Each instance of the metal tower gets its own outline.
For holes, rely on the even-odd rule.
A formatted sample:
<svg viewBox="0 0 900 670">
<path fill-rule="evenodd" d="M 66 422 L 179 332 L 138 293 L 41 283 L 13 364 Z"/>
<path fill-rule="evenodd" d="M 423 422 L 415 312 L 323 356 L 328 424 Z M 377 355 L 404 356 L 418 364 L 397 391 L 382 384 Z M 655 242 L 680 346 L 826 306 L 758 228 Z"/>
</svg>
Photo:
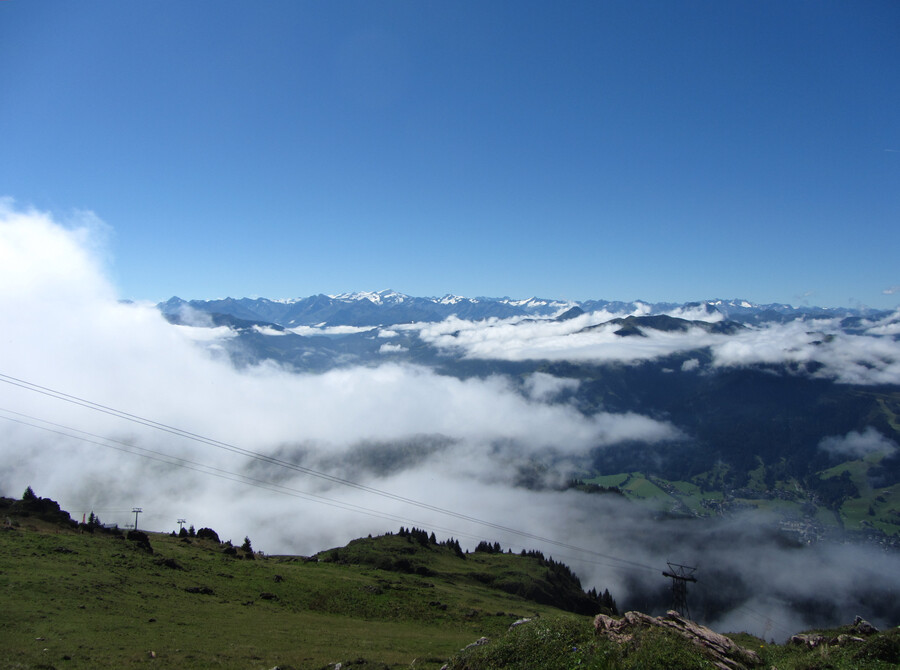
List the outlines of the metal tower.
<svg viewBox="0 0 900 670">
<path fill-rule="evenodd" d="M 697 567 L 686 566 L 667 562 L 669 569 L 661 574 L 672 579 L 673 609 L 683 617 L 691 619 L 690 612 L 687 603 L 687 582 L 695 582 L 698 580 L 692 575 Z"/>
</svg>

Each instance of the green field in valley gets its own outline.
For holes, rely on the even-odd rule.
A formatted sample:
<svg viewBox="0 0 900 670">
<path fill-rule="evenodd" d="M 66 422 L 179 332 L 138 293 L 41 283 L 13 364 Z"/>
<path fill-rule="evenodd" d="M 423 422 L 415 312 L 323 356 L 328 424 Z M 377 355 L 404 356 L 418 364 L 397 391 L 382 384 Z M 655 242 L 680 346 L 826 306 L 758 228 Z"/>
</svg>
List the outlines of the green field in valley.
<svg viewBox="0 0 900 670">
<path fill-rule="evenodd" d="M 717 478 L 717 472 L 705 473 L 691 481 L 670 481 L 640 472 L 632 472 L 586 477 L 583 482 L 607 488 L 616 487 L 629 499 L 662 511 L 700 516 L 713 516 L 735 510 L 753 508 L 772 513 L 787 520 L 807 519 L 810 523 L 854 531 L 877 530 L 887 535 L 900 535 L 900 484 L 876 488 L 869 485 L 869 472 L 878 462 L 878 457 L 862 460 L 848 461 L 818 473 L 817 477 L 824 481 L 844 479 L 853 487 L 850 492 L 829 504 L 795 480 L 777 481 L 770 491 L 765 484 L 765 466 L 761 463 L 758 469 L 750 473 L 748 485 L 740 490 L 717 490 L 708 488 L 708 482 Z"/>
</svg>

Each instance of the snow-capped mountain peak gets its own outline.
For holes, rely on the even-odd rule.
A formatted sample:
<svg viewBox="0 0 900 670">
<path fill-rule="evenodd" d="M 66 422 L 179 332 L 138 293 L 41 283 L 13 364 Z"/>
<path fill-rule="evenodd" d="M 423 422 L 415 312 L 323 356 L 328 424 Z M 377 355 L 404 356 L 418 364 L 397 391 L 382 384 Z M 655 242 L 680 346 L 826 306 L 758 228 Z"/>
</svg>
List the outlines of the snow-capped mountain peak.
<svg viewBox="0 0 900 670">
<path fill-rule="evenodd" d="M 722 300 L 713 299 L 687 303 L 654 303 L 638 300 L 629 303 L 600 300 L 576 301 L 550 300 L 533 297 L 525 299 L 480 297 L 472 298 L 451 294 L 440 297 L 414 297 L 388 289 L 375 292 L 350 292 L 333 295 L 319 295 L 287 300 L 252 299 L 192 300 L 188 302 L 176 297 L 157 305 L 165 314 L 178 314 L 186 308 L 214 314 L 223 314 L 254 323 L 275 324 L 290 328 L 320 324 L 331 326 L 375 327 L 416 322 L 437 322 L 452 316 L 465 320 L 503 319 L 520 317 L 539 318 L 555 318 L 575 307 L 587 312 L 601 311 L 625 315 L 642 316 L 664 314 L 713 322 L 725 319 L 751 324 L 798 319 L 858 316 L 863 312 L 848 308 L 793 307 L 780 304 L 755 304 L 743 299 Z"/>
<path fill-rule="evenodd" d="M 457 304 L 461 302 L 479 302 L 476 300 L 452 294 L 447 294 L 442 297 L 434 299 L 435 302 L 444 305 L 453 305 Z"/>
<path fill-rule="evenodd" d="M 348 292 L 335 295 L 329 295 L 328 297 L 334 300 L 338 300 L 344 302 L 356 302 L 366 300 L 374 304 L 379 305 L 387 303 L 392 303 L 396 304 L 405 302 L 410 296 L 388 289 L 375 292 L 360 291 L 362 292 Z"/>
</svg>

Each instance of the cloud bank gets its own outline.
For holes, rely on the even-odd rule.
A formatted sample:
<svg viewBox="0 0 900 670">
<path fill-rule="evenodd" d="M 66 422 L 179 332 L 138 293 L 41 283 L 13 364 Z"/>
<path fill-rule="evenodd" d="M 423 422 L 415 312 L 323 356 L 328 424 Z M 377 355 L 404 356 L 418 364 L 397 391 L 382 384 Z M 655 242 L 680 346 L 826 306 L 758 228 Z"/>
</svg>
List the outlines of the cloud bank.
<svg viewBox="0 0 900 670">
<path fill-rule="evenodd" d="M 885 593 L 900 595 L 900 562 L 857 548 L 799 550 L 767 535 L 757 519 L 710 523 L 665 523 L 617 497 L 520 488 L 522 474 L 545 476 L 543 464 L 575 462 L 590 449 L 677 439 L 680 430 L 665 421 L 633 414 L 581 414 L 565 400 L 578 383 L 537 372 L 518 384 L 503 376 L 461 380 L 423 367 L 394 363 L 301 375 L 270 363 L 236 369 L 220 345 L 233 335 L 227 330 L 170 325 L 153 306 L 121 303 L 102 269 L 103 247 L 97 243 L 98 222 L 89 215 L 63 226 L 46 213 L 17 209 L 7 200 L 0 205 L 0 373 L 222 441 L 215 445 L 180 436 L 7 383 L 0 383 L 0 494 L 19 496 L 26 486 L 53 497 L 74 514 L 95 511 L 104 522 L 129 523 L 131 506 L 142 506 L 141 526 L 154 530 L 173 530 L 177 518 L 216 529 L 224 539 L 251 536 L 255 547 L 268 552 L 311 553 L 365 535 L 415 525 L 460 538 L 469 548 L 484 538 L 514 549 L 537 548 L 574 567 L 586 587 L 609 588 L 622 604 L 661 601 L 668 586 L 658 573 L 668 559 L 717 567 L 704 573 L 710 590 L 737 583 L 730 601 L 707 606 L 707 621 L 764 633 L 758 611 L 783 623 L 783 636 L 808 623 L 790 605 L 810 593 L 823 594 L 829 607 L 862 605 L 872 583 Z M 597 313 L 566 321 L 474 324 L 458 320 L 420 327 L 423 339 L 476 356 L 635 360 L 686 350 L 688 336 L 670 332 L 626 341 L 606 329 L 581 332 L 613 315 Z M 892 378 L 897 346 L 891 339 L 813 338 L 800 326 L 787 326 L 780 344 L 773 330 L 761 329 L 728 341 L 700 330 L 691 333 L 713 350 L 715 366 L 808 357 L 812 351 L 834 374 Z M 303 472 L 301 467 L 355 480 L 362 488 L 351 488 Z M 863 433 L 822 448 L 856 449 L 874 437 Z M 497 524 L 493 527 L 438 512 L 436 507 Z M 504 532 L 497 525 L 520 529 L 533 537 Z M 429 507 L 413 506 L 398 497 L 428 502 Z M 878 364 L 875 371 L 859 364 L 860 359 Z M 554 541 L 582 547 L 560 549 Z M 682 366 L 693 373 L 700 361 Z"/>
<path fill-rule="evenodd" d="M 441 349 L 472 358 L 514 361 L 537 360 L 607 363 L 636 363 L 706 349 L 711 353 L 712 366 L 717 368 L 757 365 L 784 365 L 799 366 L 813 376 L 854 384 L 900 384 L 900 312 L 875 321 L 861 321 L 859 332 L 847 333 L 838 319 L 798 320 L 783 324 L 773 323 L 758 327 L 747 327 L 733 333 L 714 333 L 696 325 L 683 330 L 667 331 L 642 328 L 643 336 L 624 337 L 616 333 L 622 326 L 606 322 L 624 315 L 598 311 L 560 322 L 548 319 L 525 321 L 521 319 L 468 321 L 452 318 L 439 323 L 413 326 L 423 340 Z M 668 315 L 680 318 L 699 315 L 676 311 Z M 699 368 L 699 361 L 681 369 L 688 371 Z"/>
<path fill-rule="evenodd" d="M 890 454 L 896 451 L 898 447 L 896 443 L 880 433 L 876 428 L 869 426 L 863 432 L 851 431 L 843 436 L 833 436 L 825 438 L 819 443 L 819 448 L 828 453 L 840 456 L 846 456 L 857 459 L 865 458 L 870 455 L 879 453 Z"/>
<path fill-rule="evenodd" d="M 634 440 L 656 442 L 678 437 L 678 430 L 668 423 L 632 414 L 582 414 L 567 404 L 547 402 L 553 381 L 544 376 L 527 397 L 505 377 L 462 380 L 416 366 L 390 363 L 374 367 L 343 368 L 320 374 L 297 374 L 270 363 L 235 370 L 221 345 L 235 334 L 230 329 L 171 325 L 150 305 L 122 304 L 102 271 L 90 229 L 83 225 L 61 226 L 45 213 L 19 210 L 6 200 L 0 213 L 0 306 L 6 343 L 0 352 L 0 373 L 197 433 L 266 455 L 275 453 L 343 468 L 342 458 L 360 457 L 361 445 L 406 444 L 435 435 L 444 446 L 416 464 L 440 469 L 447 488 L 474 479 L 493 483 L 509 472 L 552 454 L 574 458 L 595 448 Z M 122 498 L 113 508 L 139 504 L 149 508 L 144 519 L 163 525 L 165 516 L 192 514 L 200 522 L 234 526 L 236 518 L 257 525 L 238 510 L 244 501 L 251 516 L 279 503 L 261 503 L 256 492 L 225 496 L 232 502 L 224 505 L 217 498 L 228 484 L 188 471 L 167 475 L 166 495 L 161 497 L 153 473 L 172 468 L 5 422 L 2 454 L 17 465 L 5 472 L 0 482 L 7 495 L 32 484 L 81 507 L 112 504 L 99 498 Z M 178 438 L 8 384 L 0 385 L 0 404 L 4 409 L 156 450 L 171 456 L 243 473 L 249 466 L 246 459 L 220 449 Z M 296 487 L 321 491 L 323 481 L 278 472 L 281 480 L 297 478 Z M 115 484 L 98 488 L 97 482 L 115 471 Z M 154 520 L 153 506 L 174 510 Z M 373 476 L 356 468 L 360 478 Z M 397 351 L 386 344 L 384 354 Z M 273 541 L 273 549 L 287 550 Z"/>
</svg>

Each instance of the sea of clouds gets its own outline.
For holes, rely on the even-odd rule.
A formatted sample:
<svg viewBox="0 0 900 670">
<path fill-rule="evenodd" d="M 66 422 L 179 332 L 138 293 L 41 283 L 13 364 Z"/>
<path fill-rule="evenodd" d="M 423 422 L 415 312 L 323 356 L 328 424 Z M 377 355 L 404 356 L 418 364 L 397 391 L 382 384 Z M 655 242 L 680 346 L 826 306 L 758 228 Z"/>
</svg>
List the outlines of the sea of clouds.
<svg viewBox="0 0 900 670">
<path fill-rule="evenodd" d="M 609 321 L 626 316 L 644 316 L 640 309 L 628 315 L 602 311 L 590 312 L 565 321 L 509 319 L 505 320 L 470 321 L 453 318 L 437 323 L 422 325 L 393 326 L 392 330 L 415 329 L 423 340 L 439 348 L 473 358 L 518 361 L 533 360 L 635 363 L 708 348 L 712 356 L 711 367 L 716 368 L 769 364 L 791 364 L 809 367 L 813 376 L 854 384 L 900 384 L 900 311 L 868 320 L 863 319 L 852 333 L 845 332 L 839 318 L 790 321 L 786 323 L 769 323 L 760 327 L 746 327 L 733 333 L 712 333 L 698 325 L 673 332 L 643 328 L 644 336 L 623 337 L 615 333 L 622 327 Z M 722 314 L 679 308 L 667 314 L 677 318 L 714 323 L 723 320 Z"/>
<path fill-rule="evenodd" d="M 771 521 L 748 516 L 717 522 L 662 522 L 638 506 L 613 497 L 518 487 L 521 471 L 550 451 L 564 463 L 599 447 L 614 449 L 637 442 L 663 444 L 680 436 L 679 428 L 665 421 L 635 414 L 583 414 L 557 398 L 578 383 L 539 373 L 527 378 L 524 389 L 503 376 L 459 380 L 425 367 L 394 363 L 342 368 L 319 374 L 301 373 L 270 363 L 236 369 L 225 349 L 231 331 L 170 325 L 153 305 L 121 302 L 105 271 L 107 226 L 90 213 L 65 220 L 0 201 L 0 459 L 0 494 L 18 497 L 27 486 L 56 499 L 76 517 L 94 510 L 104 522 L 131 523 L 131 507 L 142 507 L 141 528 L 171 531 L 180 517 L 239 543 L 248 534 L 256 548 L 269 553 L 312 553 L 359 537 L 413 525 L 458 538 L 469 548 L 484 538 L 514 549 L 537 548 L 573 566 L 587 587 L 608 588 L 621 603 L 664 593 L 666 559 L 696 564 L 737 584 L 732 606 L 716 613 L 717 623 L 779 638 L 812 622 L 798 615 L 792 605 L 812 594 L 828 601 L 823 617 L 838 624 L 856 615 L 887 616 L 865 609 L 871 588 L 900 597 L 900 559 L 860 546 L 799 548 L 785 545 L 765 531 Z M 816 373 L 844 382 L 900 384 L 900 358 L 893 320 L 867 324 L 868 334 L 820 336 L 831 324 L 787 324 L 718 337 L 701 330 L 622 339 L 606 329 L 579 332 L 610 317 L 596 312 L 563 322 L 448 322 L 415 326 L 426 341 L 476 358 L 635 361 L 708 345 L 715 366 L 780 361 L 820 361 Z M 866 432 L 823 443 L 833 453 L 866 452 L 880 437 Z M 136 420 L 136 416 L 209 439 L 201 441 Z M 333 477 L 312 476 L 305 468 Z"/>
</svg>

